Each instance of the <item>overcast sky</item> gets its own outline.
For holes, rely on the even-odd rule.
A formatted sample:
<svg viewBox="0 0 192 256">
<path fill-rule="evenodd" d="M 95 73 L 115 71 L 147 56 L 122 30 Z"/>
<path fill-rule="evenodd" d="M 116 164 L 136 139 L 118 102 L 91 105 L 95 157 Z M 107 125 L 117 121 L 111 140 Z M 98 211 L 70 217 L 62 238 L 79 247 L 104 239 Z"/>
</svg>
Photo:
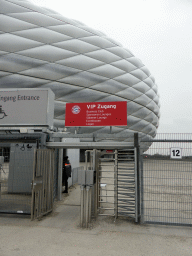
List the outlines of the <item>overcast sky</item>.
<svg viewBox="0 0 192 256">
<path fill-rule="evenodd" d="M 192 133 L 192 60 L 192 0 L 120 0 L 116 1 L 102 0 L 93 1 L 87 0 L 30 0 L 33 2 L 57 11 L 66 17 L 78 20 L 95 29 L 102 31 L 108 36 L 121 43 L 124 47 L 128 49 L 146 65 L 155 78 L 160 97 L 161 111 L 160 126 L 157 132 Z"/>
</svg>

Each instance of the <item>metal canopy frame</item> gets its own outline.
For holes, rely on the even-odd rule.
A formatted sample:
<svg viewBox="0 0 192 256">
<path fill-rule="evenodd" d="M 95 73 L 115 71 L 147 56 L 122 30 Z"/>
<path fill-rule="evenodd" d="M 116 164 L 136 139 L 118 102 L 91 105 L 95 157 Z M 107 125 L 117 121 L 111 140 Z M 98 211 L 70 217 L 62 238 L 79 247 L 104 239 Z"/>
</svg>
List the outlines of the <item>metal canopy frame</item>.
<svg viewBox="0 0 192 256">
<path fill-rule="evenodd" d="M 105 133 L 91 133 L 85 134 L 87 133 L 79 134 L 75 134 L 63 132 L 54 132 L 49 135 L 53 138 L 85 138 L 102 139 L 113 139 L 124 138 L 128 138 L 127 134 L 117 134 L 111 133 L 113 134 Z"/>
<path fill-rule="evenodd" d="M 95 134 L 74 134 L 68 133 L 56 132 L 54 133 L 50 133 L 49 135 L 50 137 L 50 142 L 47 142 L 46 145 L 49 148 L 67 148 L 92 149 L 124 149 L 132 147 L 134 147 L 134 142 L 130 142 L 118 141 L 116 140 L 122 139 L 126 139 L 128 138 L 127 134 L 120 135 L 118 134 L 99 133 Z M 69 142 L 61 141 L 63 142 L 51 142 L 51 140 L 54 140 L 54 138 L 67 138 L 92 139 L 92 141 L 88 142 L 81 142 L 77 143 Z M 106 141 L 101 141 L 101 140 L 105 140 Z"/>
<path fill-rule="evenodd" d="M 74 142 L 76 143 L 68 142 L 47 142 L 46 145 L 47 148 L 58 148 L 63 149 L 61 148 L 66 148 L 73 149 L 71 148 L 78 149 L 76 148 L 83 149 L 123 149 L 130 148 L 130 144 L 125 142 L 108 142 L 104 141 L 106 142 L 78 142 L 80 143 Z"/>
</svg>

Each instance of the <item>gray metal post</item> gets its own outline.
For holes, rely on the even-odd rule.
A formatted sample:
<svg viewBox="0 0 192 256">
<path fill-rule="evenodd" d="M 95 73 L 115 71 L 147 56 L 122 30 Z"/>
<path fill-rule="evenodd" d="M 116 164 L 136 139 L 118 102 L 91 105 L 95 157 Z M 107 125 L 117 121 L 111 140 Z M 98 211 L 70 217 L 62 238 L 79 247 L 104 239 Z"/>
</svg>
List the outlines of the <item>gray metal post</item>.
<svg viewBox="0 0 192 256">
<path fill-rule="evenodd" d="M 91 199 L 93 198 L 91 198 L 92 192 L 92 187 L 90 187 L 89 194 L 89 214 L 88 221 L 90 224 L 91 220 L 91 209 L 92 203 Z"/>
<path fill-rule="evenodd" d="M 98 201 L 98 183 L 99 169 L 98 156 L 98 152 L 96 149 L 94 152 L 95 158 L 95 162 L 94 160 L 95 164 L 96 178 L 96 180 L 94 189 L 95 195 L 95 201 L 94 199 L 95 203 L 95 208 L 94 206 L 95 212 L 95 217 L 97 217 Z"/>
<path fill-rule="evenodd" d="M 93 151 L 94 150 L 90 151 L 90 169 L 93 170 Z"/>
<path fill-rule="evenodd" d="M 137 170 L 137 148 L 134 149 L 135 159 L 135 222 L 138 222 L 138 191 L 137 187 L 138 187 Z"/>
<path fill-rule="evenodd" d="M 84 199 L 85 201 L 84 194 L 85 186 L 81 186 L 81 197 L 80 201 L 81 199 L 80 208 L 81 206 L 80 211 L 80 226 L 83 227 L 84 221 Z"/>
<path fill-rule="evenodd" d="M 97 210 L 101 205 L 100 201 L 99 203 L 100 197 L 100 185 L 101 181 L 100 172 L 100 159 L 99 159 L 101 155 L 100 156 L 100 152 L 97 151 L 97 155 L 98 163 L 96 174 L 96 188 L 97 192 L 96 197 L 97 195 L 97 202 L 96 200 L 97 206 Z"/>
<path fill-rule="evenodd" d="M 41 133 L 41 146 L 39 147 L 43 148 L 46 148 L 46 141 L 47 135 L 45 133 Z"/>
<path fill-rule="evenodd" d="M 93 197 L 94 199 L 93 203 L 94 202 L 93 208 L 94 206 L 94 216 L 96 219 L 97 213 L 97 184 L 94 184 L 92 188 L 92 193 L 94 193 Z M 93 149 L 93 169 L 97 174 L 97 165 L 96 161 L 97 157 L 96 156 L 97 152 L 96 149 Z"/>
<path fill-rule="evenodd" d="M 115 220 L 118 216 L 118 182 L 117 178 L 118 179 L 117 171 L 118 165 L 117 167 L 118 163 L 118 152 L 119 151 L 115 150 L 115 156 L 114 171 L 114 210 Z"/>
<path fill-rule="evenodd" d="M 62 175 L 63 159 L 63 149 L 59 149 L 59 157 L 58 172 L 58 194 L 57 192 L 58 196 L 58 200 L 61 200 L 62 190 Z"/>
<path fill-rule="evenodd" d="M 140 208 L 141 218 L 141 223 L 144 223 L 144 205 L 143 194 L 144 196 L 143 187 L 143 158 L 141 155 L 140 160 L 140 185 L 141 189 L 140 198 L 141 202 L 140 206 L 141 210 Z"/>
<path fill-rule="evenodd" d="M 86 228 L 88 228 L 89 216 L 89 198 L 90 186 L 86 186 L 86 201 L 85 206 L 86 204 L 85 217 L 85 224 Z"/>
<path fill-rule="evenodd" d="M 135 220 L 136 222 L 140 222 L 140 182 L 139 184 L 140 177 L 140 173 L 139 168 L 140 170 L 139 162 L 140 156 L 139 139 L 138 133 L 134 133 L 134 139 L 135 155 L 135 176 L 135 188 L 136 200 L 135 204 L 136 208 L 135 210 L 136 210 L 135 214 L 136 218 Z"/>
<path fill-rule="evenodd" d="M 88 170 L 88 153 L 86 149 L 85 154 L 85 170 Z"/>
</svg>

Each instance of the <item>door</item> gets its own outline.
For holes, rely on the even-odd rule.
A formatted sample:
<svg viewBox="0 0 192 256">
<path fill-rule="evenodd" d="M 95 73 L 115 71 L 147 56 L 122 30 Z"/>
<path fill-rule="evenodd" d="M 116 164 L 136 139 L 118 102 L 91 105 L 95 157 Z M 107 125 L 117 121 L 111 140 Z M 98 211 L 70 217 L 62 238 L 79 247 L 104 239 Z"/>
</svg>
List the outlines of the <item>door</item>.
<svg viewBox="0 0 192 256">
<path fill-rule="evenodd" d="M 54 175 L 53 177 L 54 171 L 54 150 L 50 149 L 37 149 L 35 153 L 34 162 L 33 178 L 32 183 L 32 194 L 31 215 L 31 219 L 33 220 L 41 217 L 52 211 L 53 207 L 53 191 Z"/>
</svg>

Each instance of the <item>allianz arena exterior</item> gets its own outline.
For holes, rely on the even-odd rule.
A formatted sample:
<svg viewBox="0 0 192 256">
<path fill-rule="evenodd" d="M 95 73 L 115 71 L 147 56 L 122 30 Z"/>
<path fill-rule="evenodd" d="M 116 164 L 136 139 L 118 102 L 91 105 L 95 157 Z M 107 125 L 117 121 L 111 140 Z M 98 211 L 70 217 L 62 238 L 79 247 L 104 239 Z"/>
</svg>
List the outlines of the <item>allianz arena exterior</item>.
<svg viewBox="0 0 192 256">
<path fill-rule="evenodd" d="M 0 0 L 0 88 L 50 88 L 55 94 L 55 108 L 54 123 L 56 127 L 64 127 L 65 113 L 65 106 L 67 102 L 97 102 L 120 101 L 127 101 L 127 127 L 113 127 L 112 133 L 127 134 L 127 141 L 132 138 L 134 132 L 139 132 L 142 136 L 150 138 L 155 136 L 158 125 L 159 115 L 159 98 L 154 78 L 144 64 L 128 50 L 124 48 L 118 43 L 101 32 L 93 29 L 77 21 L 66 18 L 55 12 L 35 5 L 29 1 L 21 0 Z M 95 132 L 104 133 L 109 132 L 109 127 L 81 127 L 78 133 L 88 133 Z M 68 131 L 74 132 L 74 128 L 68 128 Z"/>
</svg>

